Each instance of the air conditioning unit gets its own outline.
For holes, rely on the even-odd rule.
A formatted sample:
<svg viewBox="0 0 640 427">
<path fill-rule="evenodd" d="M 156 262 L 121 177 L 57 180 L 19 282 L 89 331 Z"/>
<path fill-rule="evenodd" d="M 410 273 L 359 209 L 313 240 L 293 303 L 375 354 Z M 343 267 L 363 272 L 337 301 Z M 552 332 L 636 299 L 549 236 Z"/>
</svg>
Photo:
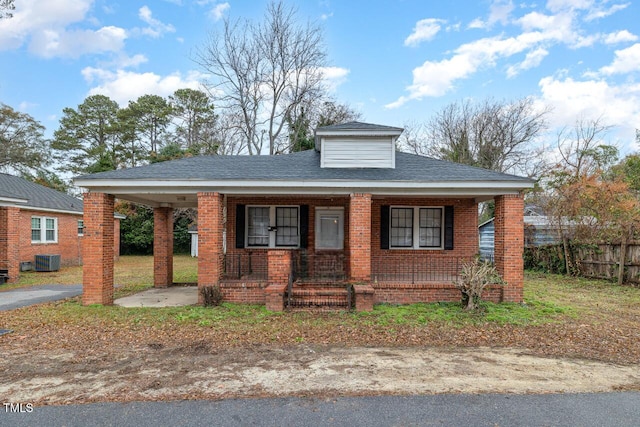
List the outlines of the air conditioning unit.
<svg viewBox="0 0 640 427">
<path fill-rule="evenodd" d="M 35 255 L 35 270 L 39 272 L 56 271 L 60 270 L 60 255 Z"/>
</svg>

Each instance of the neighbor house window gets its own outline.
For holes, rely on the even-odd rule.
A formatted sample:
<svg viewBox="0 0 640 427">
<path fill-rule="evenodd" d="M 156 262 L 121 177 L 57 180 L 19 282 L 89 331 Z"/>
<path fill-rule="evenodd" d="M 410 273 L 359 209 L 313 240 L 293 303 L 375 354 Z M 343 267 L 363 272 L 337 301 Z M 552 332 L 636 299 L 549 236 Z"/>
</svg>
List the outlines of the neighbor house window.
<svg viewBox="0 0 640 427">
<path fill-rule="evenodd" d="M 31 239 L 33 243 L 53 243 L 57 242 L 58 232 L 58 225 L 57 218 L 47 217 L 31 217 Z"/>
<path fill-rule="evenodd" d="M 78 220 L 77 225 L 77 230 L 78 236 L 83 236 L 84 234 L 84 221 L 82 220 Z"/>
<path fill-rule="evenodd" d="M 390 248 L 410 248 L 417 249 L 421 248 L 442 249 L 443 233 L 443 208 L 439 207 L 392 207 L 390 213 Z"/>
<path fill-rule="evenodd" d="M 299 207 L 277 206 L 248 206 L 247 211 L 247 247 L 295 247 L 299 246 L 300 238 L 299 225 Z"/>
</svg>

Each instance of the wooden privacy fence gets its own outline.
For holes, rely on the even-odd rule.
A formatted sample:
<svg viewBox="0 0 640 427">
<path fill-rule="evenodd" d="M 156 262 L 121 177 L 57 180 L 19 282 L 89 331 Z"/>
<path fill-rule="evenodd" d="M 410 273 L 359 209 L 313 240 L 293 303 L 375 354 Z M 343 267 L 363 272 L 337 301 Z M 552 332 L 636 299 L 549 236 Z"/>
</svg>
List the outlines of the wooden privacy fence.
<svg viewBox="0 0 640 427">
<path fill-rule="evenodd" d="M 598 278 L 640 285 L 640 241 L 629 241 L 624 244 L 619 244 L 604 243 L 588 245 L 577 245 L 571 244 L 569 247 L 571 264 L 576 274 L 585 277 Z M 525 261 L 528 268 L 539 268 L 554 273 L 566 273 L 565 268 L 564 252 L 562 244 L 531 247 L 525 248 Z M 622 275 L 620 275 L 620 265 L 622 261 L 623 267 Z M 621 258 L 622 247 L 624 247 L 624 259 Z"/>
<path fill-rule="evenodd" d="M 625 244 L 614 244 L 604 243 L 587 246 L 580 246 L 576 248 L 574 253 L 576 265 L 581 276 L 588 277 L 617 280 L 619 276 L 621 262 L 624 267 L 622 281 L 626 283 L 640 284 L 640 241 L 630 241 Z M 621 257 L 621 251 L 624 247 L 624 258 Z"/>
</svg>

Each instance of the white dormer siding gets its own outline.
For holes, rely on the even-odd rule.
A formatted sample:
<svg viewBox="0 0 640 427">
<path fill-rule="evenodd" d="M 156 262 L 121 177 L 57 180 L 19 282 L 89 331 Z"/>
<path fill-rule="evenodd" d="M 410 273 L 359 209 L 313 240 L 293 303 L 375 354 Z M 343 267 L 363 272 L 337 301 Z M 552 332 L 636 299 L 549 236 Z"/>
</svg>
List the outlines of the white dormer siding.
<svg viewBox="0 0 640 427">
<path fill-rule="evenodd" d="M 321 153 L 321 168 L 395 168 L 395 142 L 404 129 L 387 126 L 356 122 L 350 122 L 342 124 L 334 125 L 317 128 L 315 132 L 315 149 Z"/>
<path fill-rule="evenodd" d="M 330 138 L 322 138 L 321 165 L 322 168 L 395 168 L 395 138 L 386 136 L 388 137 L 366 138 L 350 138 L 346 137 Z"/>
</svg>

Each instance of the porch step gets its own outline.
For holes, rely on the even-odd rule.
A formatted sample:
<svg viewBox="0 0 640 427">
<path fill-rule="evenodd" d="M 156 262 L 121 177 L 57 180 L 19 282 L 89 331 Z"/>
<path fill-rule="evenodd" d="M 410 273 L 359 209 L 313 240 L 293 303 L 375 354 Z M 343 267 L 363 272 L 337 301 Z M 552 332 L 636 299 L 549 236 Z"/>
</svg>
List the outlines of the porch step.
<svg viewBox="0 0 640 427">
<path fill-rule="evenodd" d="M 289 308 L 308 308 L 345 309 L 349 309 L 349 294 L 345 283 L 325 282 L 316 282 L 312 283 L 297 283 L 293 285 L 292 296 L 285 295 L 285 305 Z"/>
</svg>

